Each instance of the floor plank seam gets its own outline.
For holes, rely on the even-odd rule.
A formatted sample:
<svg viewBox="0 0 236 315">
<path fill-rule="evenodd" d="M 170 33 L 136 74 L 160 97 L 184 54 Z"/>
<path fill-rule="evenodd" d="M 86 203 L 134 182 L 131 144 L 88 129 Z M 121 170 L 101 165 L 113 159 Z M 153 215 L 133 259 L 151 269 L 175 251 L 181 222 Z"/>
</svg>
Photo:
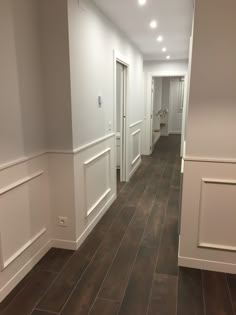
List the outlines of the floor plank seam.
<svg viewBox="0 0 236 315">
<path fill-rule="evenodd" d="M 122 301 L 120 305 L 119 310 L 117 314 L 119 314 L 122 306 L 122 303 L 124 299 L 128 286 L 129 283 L 132 275 L 132 273 L 134 269 L 135 263 L 136 263 L 138 254 L 141 247 L 142 242 L 143 240 L 143 236 L 145 232 L 145 229 L 148 223 L 148 220 L 150 216 L 151 211 L 155 201 L 155 199 L 158 193 L 158 189 L 157 189 L 152 205 L 151 204 L 149 215 L 146 221 L 143 231 L 143 233 L 138 246 L 134 261 L 133 262 L 131 269 L 131 271 L 127 280 L 126 286 L 126 290 L 125 288 L 123 296 L 122 299 Z M 166 164 L 165 167 L 163 170 L 162 179 L 166 168 Z M 161 182 L 160 180 L 160 184 L 161 186 Z M 160 187 L 159 185 L 158 187 Z"/>
<path fill-rule="evenodd" d="M 163 235 L 164 231 L 164 227 L 165 221 L 167 214 L 167 210 L 169 202 L 168 201 L 166 205 L 165 212 L 163 222 L 161 228 L 160 242 L 158 248 L 157 256 L 156 258 L 155 267 L 152 280 L 150 296 L 149 297 L 148 307 L 147 310 L 146 315 L 148 315 L 150 307 L 150 303 L 151 303 L 153 289 L 154 279 L 156 272 L 156 270 L 158 262 L 160 250 L 162 242 Z M 169 199 L 170 192 L 168 193 L 168 197 Z M 173 177 L 173 174 L 172 175 Z"/>
<path fill-rule="evenodd" d="M 233 312 L 234 315 L 235 315 L 236 310 L 235 310 L 232 298 L 231 291 L 229 287 L 228 278 L 226 274 L 225 273 L 225 277 L 228 291 L 230 299 Z"/>
<path fill-rule="evenodd" d="M 105 280 L 110 271 L 113 264 L 121 247 L 123 241 L 126 235 L 127 231 L 133 220 L 135 216 L 136 212 L 138 208 L 138 206 L 141 200 L 143 195 L 144 195 L 146 188 L 146 186 L 142 194 L 138 200 L 136 207 L 136 208 L 132 217 L 132 218 L 129 223 L 127 227 L 123 237 L 117 250 L 111 264 L 110 265 L 106 274 L 103 280 L 98 292 L 94 301 L 89 311 L 88 315 L 89 315 L 92 310 L 93 307 L 96 301 L 96 300 L 99 296 L 99 294 L 103 286 Z M 141 180 L 136 183 L 135 187 L 140 183 L 138 182 L 142 182 L 142 180 Z M 121 302 L 122 305 L 123 298 L 122 298 L 120 302 Z M 144 179 L 147 180 L 147 179 L 148 178 Z M 148 166 L 147 167 L 148 169 Z M 132 273 L 132 270 L 131 271 Z"/>
<path fill-rule="evenodd" d="M 112 222 L 109 228 L 106 232 L 102 239 L 101 243 L 100 244 L 94 254 L 92 258 L 85 269 L 78 281 L 75 285 L 73 289 L 68 297 L 59 314 L 60 315 L 62 314 L 67 304 L 70 300 L 79 283 L 85 274 L 88 269 L 90 265 L 93 261 L 94 260 L 97 253 L 101 247 L 102 243 L 105 238 L 106 234 L 109 232 L 116 220 L 119 216 L 121 214 L 122 210 L 124 210 L 126 205 L 128 201 L 128 197 L 127 195 L 126 200 L 123 205 L 121 210 L 114 220 Z M 134 192 L 136 187 L 139 184 L 137 183 L 136 183 L 130 193 L 130 195 Z M 89 313 L 90 311 L 93 308 L 90 308 Z M 94 301 L 95 302 L 96 298 Z M 133 216 L 132 217 L 133 219 Z"/>
<path fill-rule="evenodd" d="M 203 303 L 204 309 L 204 315 L 208 314 L 207 313 L 206 310 L 206 306 L 205 293 L 203 281 L 204 274 L 203 276 L 203 272 L 201 269 L 201 278 L 202 292 Z"/>
</svg>

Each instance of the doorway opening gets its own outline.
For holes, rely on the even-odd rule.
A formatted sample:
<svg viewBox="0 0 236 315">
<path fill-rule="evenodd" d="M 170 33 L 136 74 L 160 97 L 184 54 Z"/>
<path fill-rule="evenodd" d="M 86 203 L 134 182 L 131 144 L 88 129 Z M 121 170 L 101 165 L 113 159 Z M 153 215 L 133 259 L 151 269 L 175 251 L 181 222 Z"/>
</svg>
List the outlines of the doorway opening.
<svg viewBox="0 0 236 315">
<path fill-rule="evenodd" d="M 126 155 L 127 157 L 126 150 L 126 136 L 127 104 L 127 80 L 128 66 L 120 60 L 116 59 L 116 95 L 115 99 L 116 105 L 116 161 L 117 181 L 123 182 L 127 180 L 127 166 L 126 159 L 127 161 Z"/>
<path fill-rule="evenodd" d="M 172 134 L 177 134 L 181 135 L 185 130 L 186 108 L 186 75 L 182 75 L 178 76 L 151 76 L 151 86 L 150 119 L 150 153 L 151 155 L 156 144 L 160 137 L 168 136 Z M 184 136 L 183 139 L 184 142 Z"/>
</svg>

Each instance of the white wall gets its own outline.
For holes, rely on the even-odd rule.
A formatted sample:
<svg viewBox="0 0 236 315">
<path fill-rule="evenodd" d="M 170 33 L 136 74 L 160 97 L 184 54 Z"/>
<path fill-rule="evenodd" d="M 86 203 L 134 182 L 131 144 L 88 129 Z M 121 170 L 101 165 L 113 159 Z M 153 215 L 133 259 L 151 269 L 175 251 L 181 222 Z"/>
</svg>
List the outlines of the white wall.
<svg viewBox="0 0 236 315">
<path fill-rule="evenodd" d="M 0 4 L 0 34 L 3 42 L 0 59 L 0 98 L 1 103 L 0 128 L 0 143 L 1 147 L 0 166 L 0 208 L 4 210 L 0 214 L 0 261 L 2 270 L 0 274 L 0 302 L 46 252 L 52 246 L 77 249 L 116 198 L 115 162 L 114 109 L 113 62 L 114 50 L 118 51 L 129 61 L 129 85 L 127 136 L 130 148 L 127 153 L 128 165 L 128 176 L 132 175 L 141 162 L 141 139 L 144 110 L 143 101 L 143 59 L 140 53 L 90 1 L 64 0 L 3 0 Z M 58 227 L 58 216 L 68 217 L 68 227 Z M 103 96 L 103 106 L 99 110 L 97 102 L 97 95 Z M 109 131 L 108 122 L 112 122 L 112 127 Z"/>
<path fill-rule="evenodd" d="M 67 0 L 38 0 L 39 9 L 41 44 L 41 50 L 43 77 L 44 98 L 46 117 L 47 149 L 51 151 L 71 151 L 73 146 L 72 142 L 72 128 L 71 105 L 70 77 L 69 52 L 68 16 L 67 7 Z"/>
<path fill-rule="evenodd" d="M 0 74 L 0 145 L 1 149 L 0 162 L 0 281 L 0 302 L 48 250 L 51 236 L 49 188 L 48 183 L 48 161 L 45 155 L 31 157 L 45 151 L 45 124 L 40 51 L 38 9 L 37 2 L 30 0 L 2 0 L 0 4 L 0 35 L 1 39 Z"/>
<path fill-rule="evenodd" d="M 143 61 L 141 53 L 133 46 L 95 6 L 90 0 L 86 1 L 69 0 L 69 25 L 70 47 L 71 79 L 72 108 L 73 114 L 73 144 L 75 148 L 90 142 L 104 136 L 109 133 L 108 127 L 108 123 L 112 122 L 112 131 L 114 131 L 114 88 L 113 53 L 115 49 L 130 62 L 129 80 L 128 84 L 129 88 L 129 98 L 128 102 L 129 110 L 128 117 L 129 125 L 143 119 Z M 103 104 L 101 110 L 98 106 L 97 99 L 98 95 L 102 95 L 103 99 Z"/>
<path fill-rule="evenodd" d="M 80 193 L 75 193 L 76 219 L 77 245 L 81 242 L 107 209 L 116 196 L 116 189 L 115 174 L 116 170 L 115 159 L 115 114 L 114 97 L 115 93 L 114 80 L 115 69 L 114 56 L 115 51 L 124 57 L 129 65 L 128 76 L 128 88 L 127 139 L 129 143 L 127 154 L 128 166 L 127 172 L 130 177 L 141 161 L 141 149 L 140 142 L 142 130 L 142 122 L 144 113 L 143 94 L 143 61 L 141 53 L 129 41 L 103 14 L 90 0 L 86 1 L 68 0 L 70 62 L 72 114 L 73 126 L 73 146 L 76 151 L 74 162 L 75 191 Z M 103 102 L 100 109 L 98 105 L 98 98 L 101 94 Z M 101 175 L 102 169 L 106 176 Z M 104 139 L 108 135 L 112 135 Z"/>
<path fill-rule="evenodd" d="M 42 101 L 41 78 L 41 72 L 39 54 L 39 28 L 36 17 L 35 1 L 7 1 L 3 0 L 0 4 L 0 35 L 2 43 L 1 48 L 0 69 L 0 93 L 1 97 L 0 120 L 0 142 L 1 148 L 0 163 L 5 163 L 45 150 L 44 142 L 45 138 L 44 129 L 44 110 Z"/>
<path fill-rule="evenodd" d="M 179 258 L 179 263 L 184 266 L 225 272 L 236 273 L 236 252 L 235 224 L 236 216 L 235 211 L 236 197 L 236 147 L 235 142 L 236 126 L 235 122 L 236 112 L 236 83 L 235 79 L 236 71 L 235 57 L 236 53 L 236 41 L 235 37 L 236 21 L 235 16 L 236 2 L 231 0 L 225 0 L 223 8 L 220 0 L 200 0 L 195 2 L 195 18 L 193 39 L 192 62 L 188 116 L 187 124 L 186 151 L 185 159 L 181 230 Z"/>
</svg>

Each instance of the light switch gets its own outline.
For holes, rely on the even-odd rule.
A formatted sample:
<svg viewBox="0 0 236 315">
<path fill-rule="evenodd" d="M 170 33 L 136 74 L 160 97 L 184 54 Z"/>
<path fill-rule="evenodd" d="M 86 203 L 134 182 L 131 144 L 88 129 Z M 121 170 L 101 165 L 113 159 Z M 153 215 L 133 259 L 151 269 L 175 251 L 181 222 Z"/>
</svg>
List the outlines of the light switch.
<svg viewBox="0 0 236 315">
<path fill-rule="evenodd" d="M 98 96 L 98 105 L 100 109 L 102 106 L 102 96 Z"/>
</svg>

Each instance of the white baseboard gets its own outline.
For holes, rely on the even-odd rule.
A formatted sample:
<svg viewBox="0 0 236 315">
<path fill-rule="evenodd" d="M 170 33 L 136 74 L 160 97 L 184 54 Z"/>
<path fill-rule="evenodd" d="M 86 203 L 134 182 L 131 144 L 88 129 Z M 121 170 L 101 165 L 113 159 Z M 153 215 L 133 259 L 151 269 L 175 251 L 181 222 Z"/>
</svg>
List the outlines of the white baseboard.
<svg viewBox="0 0 236 315">
<path fill-rule="evenodd" d="M 116 194 L 113 194 L 112 196 L 100 211 L 93 220 L 82 233 L 78 238 L 76 241 L 63 240 L 57 239 L 53 239 L 51 242 L 51 247 L 70 250 L 77 250 L 82 244 L 102 217 L 110 207 L 117 197 Z"/>
<path fill-rule="evenodd" d="M 51 241 L 51 247 L 58 248 L 58 249 L 75 250 L 77 249 L 76 242 L 77 241 L 62 240 L 58 239 L 54 239 L 52 240 Z"/>
<path fill-rule="evenodd" d="M 131 178 L 139 167 L 141 165 L 142 161 L 141 156 L 140 158 L 132 170 L 129 175 L 129 181 Z"/>
<path fill-rule="evenodd" d="M 108 201 L 95 217 L 92 221 L 78 238 L 76 242 L 75 241 L 76 246 L 76 250 L 79 249 L 79 248 L 88 236 L 92 231 L 93 229 L 103 216 L 110 207 L 114 201 L 115 201 L 117 197 L 116 193 L 114 193 Z"/>
<path fill-rule="evenodd" d="M 199 259 L 193 258 L 183 257 L 179 256 L 178 259 L 178 265 L 182 267 L 194 268 L 195 269 L 207 270 L 211 271 L 227 273 L 236 274 L 236 264 L 227 263 L 212 261 Z"/>
<path fill-rule="evenodd" d="M 178 266 L 181 267 L 191 268 L 195 269 L 206 270 L 217 272 L 236 274 L 236 264 L 226 263 L 222 262 L 212 261 L 201 259 L 186 257 L 180 255 L 181 242 L 181 238 L 179 235 L 178 261 Z"/>
<path fill-rule="evenodd" d="M 6 283 L 1 289 L 0 292 L 0 304 L 7 296 L 16 286 L 31 270 L 40 260 L 49 250 L 51 247 L 51 241 L 48 241 L 29 261 Z"/>
</svg>

